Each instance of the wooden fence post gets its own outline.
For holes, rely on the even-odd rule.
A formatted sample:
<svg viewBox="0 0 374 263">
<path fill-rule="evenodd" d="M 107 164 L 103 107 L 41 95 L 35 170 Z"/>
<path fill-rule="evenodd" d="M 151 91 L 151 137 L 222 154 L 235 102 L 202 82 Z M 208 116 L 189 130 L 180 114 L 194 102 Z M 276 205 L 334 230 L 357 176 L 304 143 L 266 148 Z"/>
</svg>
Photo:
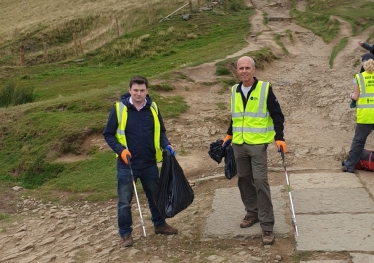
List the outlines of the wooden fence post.
<svg viewBox="0 0 374 263">
<path fill-rule="evenodd" d="M 197 3 L 198 10 L 200 7 L 200 0 L 198 0 Z"/>
<path fill-rule="evenodd" d="M 80 54 L 83 54 L 83 48 L 81 40 L 79 40 L 79 48 Z"/>
<path fill-rule="evenodd" d="M 78 49 L 76 37 L 76 33 L 74 31 L 73 36 L 74 46 L 75 56 L 79 55 L 78 54 Z"/>
<path fill-rule="evenodd" d="M 116 19 L 116 27 L 117 37 L 119 37 L 119 22 L 117 17 Z"/>
<path fill-rule="evenodd" d="M 192 0 L 189 0 L 190 13 L 191 12 L 192 14 Z"/>
<path fill-rule="evenodd" d="M 47 46 L 46 42 L 43 42 L 44 52 L 43 56 L 45 64 L 46 63 L 48 63 L 48 57 L 47 50 Z"/>
<path fill-rule="evenodd" d="M 152 20 L 151 15 L 152 11 L 151 13 L 151 6 L 152 5 L 148 4 L 148 10 L 149 24 L 152 24 Z"/>
<path fill-rule="evenodd" d="M 21 45 L 20 50 L 20 66 L 24 66 L 25 64 L 25 56 L 24 47 L 25 46 Z"/>
</svg>

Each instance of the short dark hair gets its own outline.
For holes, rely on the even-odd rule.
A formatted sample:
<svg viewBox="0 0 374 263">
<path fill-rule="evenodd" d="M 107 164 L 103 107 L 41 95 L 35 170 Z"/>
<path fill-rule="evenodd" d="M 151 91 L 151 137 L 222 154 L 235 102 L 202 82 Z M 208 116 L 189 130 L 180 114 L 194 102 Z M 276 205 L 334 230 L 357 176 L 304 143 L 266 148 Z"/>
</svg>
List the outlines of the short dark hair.
<svg viewBox="0 0 374 263">
<path fill-rule="evenodd" d="M 146 78 L 142 76 L 133 76 L 130 80 L 129 85 L 130 89 L 134 83 L 139 84 L 145 84 L 147 89 L 148 89 L 148 82 L 147 78 Z"/>
</svg>

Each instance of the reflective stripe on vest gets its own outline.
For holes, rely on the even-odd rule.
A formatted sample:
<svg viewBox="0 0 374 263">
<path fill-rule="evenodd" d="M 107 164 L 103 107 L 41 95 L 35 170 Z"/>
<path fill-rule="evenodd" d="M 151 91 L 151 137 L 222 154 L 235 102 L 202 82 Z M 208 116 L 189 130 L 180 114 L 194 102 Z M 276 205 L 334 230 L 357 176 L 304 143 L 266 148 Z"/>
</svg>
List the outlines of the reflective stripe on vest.
<svg viewBox="0 0 374 263">
<path fill-rule="evenodd" d="M 125 132 L 127 121 L 128 114 L 127 113 L 127 107 L 121 102 L 116 102 L 116 111 L 118 123 L 118 126 L 117 131 L 115 136 L 121 145 L 125 146 L 127 149 L 127 142 L 125 134 Z M 154 145 L 156 152 L 156 161 L 161 163 L 162 159 L 162 152 L 160 144 L 160 132 L 161 128 L 160 123 L 158 116 L 158 110 L 157 106 L 155 102 L 152 102 L 151 111 L 153 116 L 154 122 Z M 129 151 L 131 152 L 130 148 Z"/>
<path fill-rule="evenodd" d="M 269 87 L 270 86 L 269 82 L 258 81 L 256 88 L 251 92 L 245 110 L 243 103 L 241 93 L 236 91 L 238 86 L 238 83 L 232 87 L 231 100 L 231 115 L 233 123 L 232 126 L 233 136 L 232 143 L 237 144 L 260 144 L 269 143 L 273 141 L 275 135 L 273 121 L 271 118 L 267 109 L 267 102 Z"/>
<path fill-rule="evenodd" d="M 357 101 L 356 116 L 356 122 L 359 124 L 374 124 L 374 75 L 366 72 L 359 73 L 355 77 L 359 87 L 360 93 L 359 97 Z"/>
</svg>

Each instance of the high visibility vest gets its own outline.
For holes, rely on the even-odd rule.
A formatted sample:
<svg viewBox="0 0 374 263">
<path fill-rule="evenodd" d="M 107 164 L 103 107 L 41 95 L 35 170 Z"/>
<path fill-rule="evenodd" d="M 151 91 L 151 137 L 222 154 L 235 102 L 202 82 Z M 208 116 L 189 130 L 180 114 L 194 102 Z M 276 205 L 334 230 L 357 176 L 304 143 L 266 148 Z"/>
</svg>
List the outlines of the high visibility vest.
<svg viewBox="0 0 374 263">
<path fill-rule="evenodd" d="M 374 73 L 361 72 L 363 73 L 357 74 L 355 77 L 358 84 L 359 89 L 360 93 L 359 98 L 357 102 L 356 113 L 356 122 L 359 124 L 374 124 Z"/>
<path fill-rule="evenodd" d="M 117 115 L 118 125 L 117 131 L 115 136 L 121 145 L 122 145 L 127 148 L 127 142 L 125 132 L 127 121 L 128 114 L 127 113 L 127 107 L 121 102 L 116 102 L 116 111 Z M 162 152 L 160 144 L 160 122 L 158 116 L 158 108 L 155 102 L 152 102 L 151 111 L 153 116 L 154 122 L 154 145 L 156 152 L 156 159 L 157 163 L 162 161 Z"/>
<path fill-rule="evenodd" d="M 245 108 L 243 104 L 242 97 L 240 92 L 236 92 L 238 84 L 234 85 L 231 91 L 231 110 L 233 138 L 232 141 L 233 144 L 264 144 L 271 143 L 274 139 L 275 134 L 273 121 L 267 109 L 267 101 L 269 88 L 270 84 L 268 82 L 258 81 L 256 88 L 251 93 Z"/>
</svg>

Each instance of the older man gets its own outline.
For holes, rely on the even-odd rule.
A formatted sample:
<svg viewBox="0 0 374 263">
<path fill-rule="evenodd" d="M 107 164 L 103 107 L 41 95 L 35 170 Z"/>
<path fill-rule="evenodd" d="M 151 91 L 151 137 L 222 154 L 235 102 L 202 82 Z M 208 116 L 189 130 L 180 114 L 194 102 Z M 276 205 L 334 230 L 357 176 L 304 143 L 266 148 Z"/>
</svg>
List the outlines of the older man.
<svg viewBox="0 0 374 263">
<path fill-rule="evenodd" d="M 242 201 L 245 207 L 246 214 L 240 225 L 241 228 L 249 227 L 259 221 L 262 229 L 262 241 L 264 245 L 272 245 L 275 241 L 275 237 L 273 232 L 274 220 L 273 208 L 267 172 L 267 146 L 275 139 L 279 151 L 286 152 L 286 144 L 283 137 L 284 121 L 284 117 L 277 99 L 274 94 L 270 83 L 258 80 L 254 75 L 255 71 L 255 62 L 251 57 L 243 56 L 237 62 L 237 74 L 241 81 L 239 84 L 234 85 L 231 89 L 231 122 L 223 143 L 224 148 L 232 142 L 238 174 L 238 185 L 240 192 Z"/>
</svg>

